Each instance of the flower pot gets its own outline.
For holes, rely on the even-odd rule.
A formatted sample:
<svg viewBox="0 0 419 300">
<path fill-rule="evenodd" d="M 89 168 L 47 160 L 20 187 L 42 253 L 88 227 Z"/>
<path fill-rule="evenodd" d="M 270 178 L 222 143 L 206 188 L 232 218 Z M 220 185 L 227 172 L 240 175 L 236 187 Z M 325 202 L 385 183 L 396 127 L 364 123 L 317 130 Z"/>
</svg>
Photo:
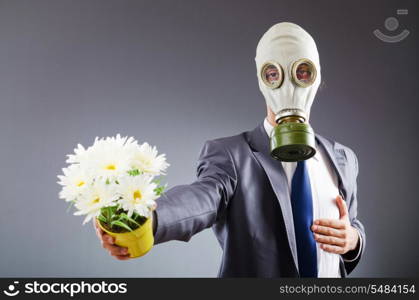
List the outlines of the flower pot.
<svg viewBox="0 0 419 300">
<path fill-rule="evenodd" d="M 130 232 L 118 233 L 112 232 L 107 229 L 103 226 L 98 219 L 98 223 L 101 229 L 108 234 L 115 238 L 115 244 L 119 246 L 128 248 L 129 253 L 131 258 L 140 257 L 144 255 L 151 249 L 154 244 L 154 239 L 152 225 L 152 219 L 148 218 L 145 223 L 138 228 Z"/>
</svg>

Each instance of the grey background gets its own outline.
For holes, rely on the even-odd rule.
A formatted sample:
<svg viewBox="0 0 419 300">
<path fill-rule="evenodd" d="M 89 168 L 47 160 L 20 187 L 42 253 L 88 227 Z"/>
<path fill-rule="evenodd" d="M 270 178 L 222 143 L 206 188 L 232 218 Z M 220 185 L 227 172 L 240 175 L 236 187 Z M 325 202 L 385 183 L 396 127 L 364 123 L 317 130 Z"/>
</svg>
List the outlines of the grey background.
<svg viewBox="0 0 419 300">
<path fill-rule="evenodd" d="M 64 165 L 65 157 L 77 144 L 90 145 L 95 137 L 121 133 L 155 145 L 166 154 L 171 165 L 167 178 L 170 187 L 194 181 L 197 156 L 205 140 L 235 134 L 253 128 L 264 119 L 265 105 L 257 85 L 254 57 L 256 45 L 262 34 L 273 24 L 282 21 L 296 22 L 311 33 L 317 42 L 321 60 L 323 83 L 312 108 L 311 123 L 316 131 L 350 147 L 357 153 L 360 165 L 359 184 L 359 217 L 364 222 L 368 239 L 366 253 L 353 275 L 359 277 L 419 276 L 419 262 L 417 233 L 419 208 L 417 192 L 418 148 L 417 118 L 419 94 L 418 75 L 418 1 L 216 1 L 212 0 L 176 1 L 59 1 L 2 1 L 0 5 L 0 124 L 1 131 L 0 164 L 1 211 L 0 216 L 0 276 L 49 276 L 172 277 L 216 276 L 222 252 L 210 229 L 198 234 L 188 243 L 174 241 L 157 246 L 143 258 L 122 262 L 113 259 L 101 247 L 90 224 L 81 226 L 82 218 L 66 213 L 67 203 L 58 199 L 57 175 Z M 412 33 L 407 39 L 397 44 L 386 44 L 375 38 L 371 32 L 378 28 L 389 35 L 384 26 L 385 17 L 395 16 L 398 8 L 409 8 L 409 16 L 399 16 L 400 26 L 396 33 L 407 27 Z"/>
</svg>

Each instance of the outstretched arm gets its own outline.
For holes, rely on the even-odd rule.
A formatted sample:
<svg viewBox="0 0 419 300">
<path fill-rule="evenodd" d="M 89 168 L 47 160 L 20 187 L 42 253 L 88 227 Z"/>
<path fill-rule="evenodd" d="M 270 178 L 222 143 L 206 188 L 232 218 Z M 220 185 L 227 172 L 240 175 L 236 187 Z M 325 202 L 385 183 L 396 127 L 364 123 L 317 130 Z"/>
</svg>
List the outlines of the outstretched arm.
<svg viewBox="0 0 419 300">
<path fill-rule="evenodd" d="M 213 225 L 216 221 L 224 212 L 235 190 L 237 182 L 237 175 L 233 160 L 228 150 L 219 141 L 207 141 L 202 150 L 198 161 L 197 172 L 197 180 L 191 184 L 175 186 L 164 193 L 157 201 L 157 208 L 155 211 L 155 244 L 171 240 L 189 241 L 192 236 L 200 231 Z"/>
</svg>

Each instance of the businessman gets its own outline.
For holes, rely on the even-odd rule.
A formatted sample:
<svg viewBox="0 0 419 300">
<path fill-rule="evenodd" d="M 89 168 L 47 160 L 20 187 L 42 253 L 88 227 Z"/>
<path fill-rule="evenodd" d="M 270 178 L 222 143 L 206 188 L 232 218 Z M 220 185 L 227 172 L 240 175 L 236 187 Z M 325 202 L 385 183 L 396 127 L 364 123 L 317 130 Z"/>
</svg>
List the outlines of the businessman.
<svg viewBox="0 0 419 300">
<path fill-rule="evenodd" d="M 345 277 L 357 266 L 364 252 L 366 239 L 364 227 L 357 217 L 357 186 L 358 164 L 356 155 L 350 148 L 313 132 L 309 124 L 310 108 L 321 80 L 319 58 L 314 40 L 306 31 L 296 24 L 283 22 L 274 25 L 264 34 L 259 42 L 255 56 L 259 87 L 266 101 L 267 115 L 255 129 L 233 136 L 207 141 L 200 154 L 197 169 L 197 180 L 191 184 L 175 186 L 164 193 L 157 201 L 158 205 L 153 216 L 153 225 L 155 244 L 172 240 L 189 241 L 193 235 L 207 228 L 212 228 L 223 251 L 218 277 Z M 115 245 L 112 237 L 105 234 L 95 225 L 96 231 L 104 247 L 116 258 L 122 260 L 130 259 L 126 249 Z"/>
</svg>

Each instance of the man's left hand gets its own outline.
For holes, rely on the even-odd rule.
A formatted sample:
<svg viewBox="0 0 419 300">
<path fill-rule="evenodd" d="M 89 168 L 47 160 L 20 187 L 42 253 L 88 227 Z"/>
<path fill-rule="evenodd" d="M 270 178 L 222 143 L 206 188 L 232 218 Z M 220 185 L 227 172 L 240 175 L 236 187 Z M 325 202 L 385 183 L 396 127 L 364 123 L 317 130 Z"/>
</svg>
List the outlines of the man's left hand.
<svg viewBox="0 0 419 300">
<path fill-rule="evenodd" d="M 328 252 L 339 254 L 344 254 L 356 248 L 358 243 L 359 237 L 357 230 L 350 224 L 346 203 L 341 196 L 337 196 L 336 201 L 339 211 L 340 216 L 338 220 L 334 219 L 319 219 L 315 220 L 311 228 L 314 233 L 314 237 L 317 242 L 320 243 L 320 248 Z"/>
</svg>

